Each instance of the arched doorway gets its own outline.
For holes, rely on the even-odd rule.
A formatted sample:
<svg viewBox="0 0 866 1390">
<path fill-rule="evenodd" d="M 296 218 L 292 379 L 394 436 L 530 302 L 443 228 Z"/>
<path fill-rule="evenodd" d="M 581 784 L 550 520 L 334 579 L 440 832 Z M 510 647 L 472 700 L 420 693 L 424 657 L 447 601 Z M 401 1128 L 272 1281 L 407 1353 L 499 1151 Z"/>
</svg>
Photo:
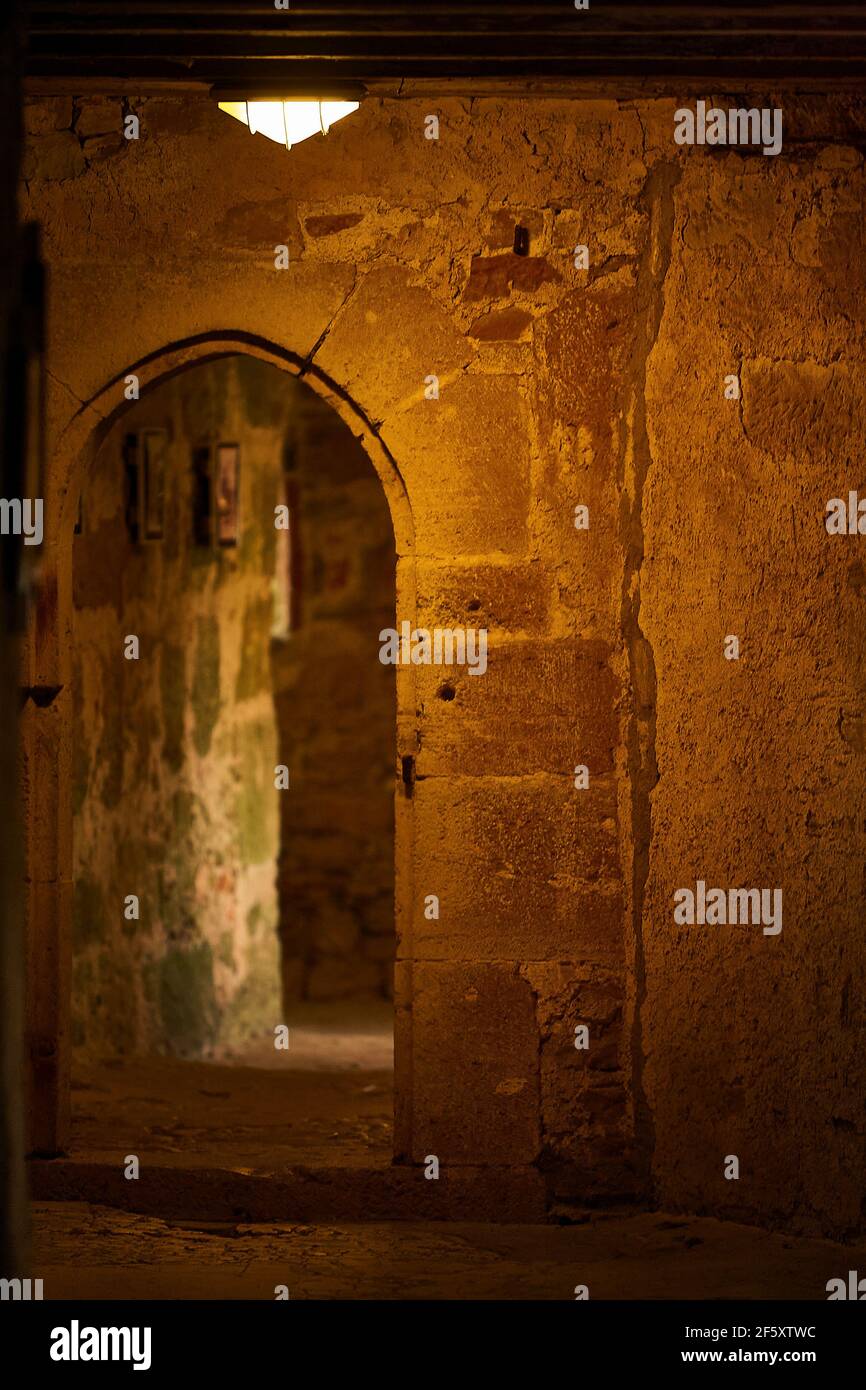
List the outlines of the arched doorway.
<svg viewBox="0 0 866 1390">
<path fill-rule="evenodd" d="M 31 1150 L 42 1153 L 63 1151 L 68 1131 L 69 1064 L 72 1041 L 70 1001 L 72 921 L 82 896 L 73 892 L 74 857 L 71 831 L 76 797 L 75 697 L 82 680 L 70 658 L 73 631 L 72 550 L 82 482 L 97 453 L 127 409 L 131 385 L 146 399 L 147 391 L 198 364 L 223 362 L 237 352 L 305 378 L 349 426 L 353 444 L 364 449 L 384 485 L 397 542 L 397 600 L 401 613 L 412 612 L 411 520 L 400 475 L 368 424 L 343 394 L 284 352 L 241 335 L 222 335 L 180 344 L 133 367 L 79 412 L 64 438 L 46 500 L 49 542 L 30 654 L 32 683 L 25 720 L 25 789 L 32 800 L 42 798 L 41 846 L 29 845 L 31 866 L 36 849 L 49 853 L 37 867 L 55 868 L 51 877 L 30 876 L 29 1033 L 33 1075 L 40 1083 L 32 1088 Z M 407 752 L 398 742 L 395 759 L 397 860 L 405 862 L 411 783 L 403 777 Z M 206 993 L 207 997 L 176 1022 L 194 1051 L 213 1022 L 214 1000 Z M 185 1000 L 189 951 L 183 969 L 155 987 L 170 1018 L 173 1006 Z M 396 1062 L 404 1079 L 408 1079 L 408 1002 L 404 988 L 398 1003 L 402 1024 Z M 200 692 L 205 708 L 188 732 L 203 745 L 207 741 L 208 705 L 206 659 L 201 662 Z M 408 729 L 412 710 L 410 687 L 404 673 L 398 671 L 397 728 Z M 161 696 L 171 706 L 171 664 L 183 646 L 178 639 L 167 661 Z M 44 822 L 46 782 L 56 794 L 47 840 Z M 398 1083 L 398 1115 L 408 1116 L 408 1087 Z M 176 761 L 182 732 L 175 713 L 175 734 L 169 753 Z M 396 905 L 398 921 L 406 906 L 404 874 Z M 253 902 L 246 921 L 260 923 L 261 913 Z M 198 628 L 198 643 L 207 648 L 206 623 Z M 212 961 L 215 942 L 198 959 Z M 135 519 L 142 528 L 154 523 L 142 514 Z M 398 1135 L 395 1146 L 398 1154 L 407 1146 Z M 137 491 L 141 507 L 148 505 L 143 491 Z M 108 800 L 117 795 L 117 786 L 108 789 Z"/>
</svg>

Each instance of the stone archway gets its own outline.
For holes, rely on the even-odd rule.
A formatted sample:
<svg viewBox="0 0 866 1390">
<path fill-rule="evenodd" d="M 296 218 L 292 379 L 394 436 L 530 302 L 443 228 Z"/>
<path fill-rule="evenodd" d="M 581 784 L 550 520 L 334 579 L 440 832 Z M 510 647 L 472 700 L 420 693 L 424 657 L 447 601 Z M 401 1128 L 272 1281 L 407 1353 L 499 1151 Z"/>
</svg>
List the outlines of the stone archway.
<svg viewBox="0 0 866 1390">
<path fill-rule="evenodd" d="M 77 410 L 53 448 L 44 490 L 45 537 L 38 593 L 23 657 L 22 786 L 26 832 L 27 1044 L 29 1096 L 29 1151 L 42 1155 L 64 1151 L 69 1126 L 72 875 L 71 735 L 72 533 L 82 483 L 106 434 L 125 407 L 130 375 L 137 378 L 140 393 L 190 366 L 227 355 L 248 354 L 302 379 L 334 408 L 364 448 L 385 490 L 393 526 L 397 559 L 396 594 L 398 615 L 412 620 L 416 610 L 413 518 L 399 467 L 360 408 L 343 389 L 295 353 L 244 332 L 209 333 L 171 344 L 127 367 Z M 413 666 L 396 667 L 397 740 L 395 754 L 395 917 L 404 963 L 395 982 L 395 1158 L 406 1157 L 411 1149 L 411 898 L 412 830 L 411 771 L 416 748 Z"/>
</svg>

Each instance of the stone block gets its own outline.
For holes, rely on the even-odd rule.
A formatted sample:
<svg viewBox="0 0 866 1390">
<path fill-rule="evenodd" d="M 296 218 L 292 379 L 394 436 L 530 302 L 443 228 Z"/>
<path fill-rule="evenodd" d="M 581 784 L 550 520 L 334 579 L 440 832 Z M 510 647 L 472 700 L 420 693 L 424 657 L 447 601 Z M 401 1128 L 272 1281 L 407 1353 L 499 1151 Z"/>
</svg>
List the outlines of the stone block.
<svg viewBox="0 0 866 1390">
<path fill-rule="evenodd" d="M 528 423 L 518 378 L 464 374 L 451 381 L 442 380 L 439 400 L 420 400 L 385 421 L 380 433 L 406 480 L 414 515 L 419 556 L 448 558 L 524 554 L 527 548 L 527 529 L 531 500 Z"/>
<path fill-rule="evenodd" d="M 420 744 L 417 766 L 418 776 L 510 776 L 541 772 L 571 778 L 577 765 L 587 766 L 591 777 L 612 773 L 619 736 L 617 704 L 618 682 L 609 665 L 607 646 L 601 641 L 499 642 L 488 637 L 487 670 L 473 675 L 470 666 L 418 666 L 416 681 Z"/>
<path fill-rule="evenodd" d="M 389 418 L 397 404 L 416 395 L 423 399 L 425 377 L 433 373 L 443 380 L 452 373 L 461 371 L 473 355 L 473 350 L 433 298 L 425 289 L 407 283 L 406 274 L 394 268 L 369 270 L 337 317 L 316 356 L 316 365 L 347 390 L 375 422 Z"/>
<path fill-rule="evenodd" d="M 471 626 L 511 633 L 542 632 L 546 626 L 552 586 L 550 576 L 534 564 L 469 564 L 459 566 L 421 561 L 417 570 L 417 601 L 416 618 L 418 626 L 439 627 Z"/>
<path fill-rule="evenodd" d="M 558 270 L 543 257 L 522 256 L 510 253 L 488 257 L 477 256 L 473 258 L 468 279 L 463 294 L 463 300 L 468 303 L 486 299 L 509 298 L 512 292 L 535 294 L 545 285 L 560 282 L 562 278 Z"/>
<path fill-rule="evenodd" d="M 624 916 L 616 822 L 616 797 L 612 779 L 602 780 L 585 792 L 576 792 L 569 780 L 538 775 L 530 779 L 479 778 L 429 779 L 416 782 L 414 801 L 414 876 L 412 938 L 401 941 L 400 956 L 414 953 L 415 959 L 538 960 L 566 959 L 611 964 L 622 961 Z M 425 901 L 429 894 L 439 897 L 439 920 L 425 917 Z"/>
<path fill-rule="evenodd" d="M 107 98 L 97 98 L 78 101 L 75 125 L 75 134 L 84 141 L 97 136 L 115 135 L 123 140 L 124 116 L 122 105 L 119 100 Z"/>
<path fill-rule="evenodd" d="M 540 1037 L 541 1111 L 546 1144 L 551 1155 L 576 1158 L 577 1146 L 608 1141 L 612 1133 L 621 1143 L 624 1132 L 625 1083 L 621 1068 L 625 1060 L 622 1020 L 624 997 L 623 982 L 617 975 L 579 961 L 533 962 L 521 967 L 534 990 Z M 575 1027 L 582 1024 L 589 1028 L 589 1048 L 575 1049 Z M 601 1098 L 589 1091 L 601 1087 Z M 612 1099 L 619 1094 L 621 1104 L 617 1107 Z"/>
<path fill-rule="evenodd" d="M 539 1150 L 538 1109 L 538 1041 L 532 990 L 513 964 L 475 964 L 463 962 L 415 965 L 412 976 L 413 1160 L 423 1162 L 427 1155 L 436 1155 L 441 1165 L 526 1164 L 535 1160 Z"/>
<path fill-rule="evenodd" d="M 502 310 L 495 310 L 481 315 L 472 322 L 467 331 L 469 337 L 482 341 L 513 341 L 525 338 L 533 320 L 530 311 L 517 308 L 509 308 Z"/>
<path fill-rule="evenodd" d="M 276 253 L 273 248 L 278 245 L 288 246 L 290 262 L 302 254 L 303 242 L 294 205 L 283 197 L 262 200 L 245 200 L 227 208 L 214 228 L 213 235 L 220 246 L 255 251 L 270 257 L 272 266 Z"/>
<path fill-rule="evenodd" d="M 22 117 L 25 134 L 28 139 L 57 130 L 70 130 L 73 122 L 73 102 L 70 96 L 42 97 L 37 100 L 25 100 L 22 109 Z"/>
</svg>

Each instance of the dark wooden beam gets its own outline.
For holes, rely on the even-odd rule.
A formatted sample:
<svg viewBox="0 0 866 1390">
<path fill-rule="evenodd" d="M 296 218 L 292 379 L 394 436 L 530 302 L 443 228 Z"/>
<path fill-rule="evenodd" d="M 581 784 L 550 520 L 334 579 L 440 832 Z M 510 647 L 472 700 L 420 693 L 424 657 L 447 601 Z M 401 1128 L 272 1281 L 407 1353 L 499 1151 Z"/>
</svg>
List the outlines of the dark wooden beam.
<svg viewBox="0 0 866 1390">
<path fill-rule="evenodd" d="M 317 4 L 292 0 L 290 10 L 275 10 L 271 0 L 229 4 L 222 0 L 90 0 L 30 0 L 28 75 L 170 80 L 174 75 L 201 82 L 235 82 L 246 74 L 266 83 L 330 78 L 339 80 L 628 76 L 822 76 L 861 78 L 866 72 L 866 5 L 738 1 L 710 4 L 690 0 L 637 4 L 620 0 L 591 0 L 589 11 L 576 11 L 571 0 L 520 5 L 497 0 L 458 4 L 431 0 L 379 0 L 318 0 Z"/>
</svg>

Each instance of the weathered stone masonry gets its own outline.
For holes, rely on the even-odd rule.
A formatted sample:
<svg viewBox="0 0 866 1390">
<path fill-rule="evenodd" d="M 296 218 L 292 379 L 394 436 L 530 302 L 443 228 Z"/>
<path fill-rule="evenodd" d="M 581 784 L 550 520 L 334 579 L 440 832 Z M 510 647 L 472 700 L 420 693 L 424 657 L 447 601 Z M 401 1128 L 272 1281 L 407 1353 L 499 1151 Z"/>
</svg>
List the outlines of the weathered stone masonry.
<svg viewBox="0 0 866 1390">
<path fill-rule="evenodd" d="M 393 624 L 395 611 L 395 539 L 384 492 L 363 449 L 334 411 L 300 383 L 294 391 L 287 451 L 287 495 L 290 499 L 294 586 L 291 632 L 272 644 L 272 668 L 282 762 L 292 770 L 292 794 L 280 797 L 281 843 L 278 879 L 286 998 L 322 1001 L 393 994 L 394 926 L 394 756 L 396 711 L 393 672 L 378 660 L 378 632 Z M 287 378 L 273 374 L 285 393 Z"/>
<path fill-rule="evenodd" d="M 862 569 L 853 549 L 829 544 L 821 522 L 825 500 L 863 479 L 863 104 L 847 96 L 770 95 L 785 111 L 786 144 L 779 158 L 674 146 L 676 94 L 638 100 L 374 97 L 327 138 L 285 152 L 225 119 L 204 96 L 126 97 L 142 118 L 139 142 L 119 141 L 119 102 L 50 97 L 32 104 L 22 211 L 41 220 L 52 283 L 48 584 L 30 657 L 32 674 L 64 689 L 48 709 L 27 709 L 24 737 L 32 767 L 45 747 L 65 753 L 68 527 L 90 436 L 119 404 L 115 383 L 136 363 L 147 380 L 205 353 L 209 337 L 301 372 L 355 425 L 387 489 L 396 534 L 398 618 L 488 627 L 492 657 L 484 679 L 453 675 L 454 699 L 439 699 L 440 671 L 397 675 L 397 1156 L 454 1165 L 538 1166 L 560 1200 L 656 1193 L 667 1204 L 843 1235 L 862 1226 L 863 958 L 863 714 Z M 56 785 L 49 815 L 30 802 L 31 942 L 50 980 L 30 1027 L 36 1049 L 62 1027 L 69 851 L 63 785 Z M 787 923 L 780 939 L 673 928 L 672 891 L 694 877 L 784 885 Z M 740 633 L 744 658 L 727 664 L 721 647 L 726 633 Z M 848 1155 L 841 1173 L 826 1169 L 827 1135 Z M 739 1153 L 744 1179 L 723 1181 L 723 1155 Z M 724 401 L 723 376 L 739 373 L 743 400 Z M 590 1053 L 573 1049 L 576 1023 L 591 1025 Z M 440 140 L 423 139 L 424 115 L 439 111 Z M 529 229 L 528 255 L 513 254 L 515 225 Z M 291 269 L 274 271 L 275 244 L 290 246 Z M 590 507 L 590 530 L 574 529 L 574 505 Z M 590 767 L 590 789 L 574 790 L 574 765 Z M 574 245 L 589 246 L 590 270 L 574 269 Z M 429 892 L 442 899 L 437 922 L 422 915 Z M 63 1049 L 48 1078 L 62 1095 Z M 423 396 L 428 374 L 439 376 L 439 401 Z"/>
<path fill-rule="evenodd" d="M 172 1052 L 194 1057 L 269 1031 L 298 997 L 329 999 L 390 993 L 393 954 L 393 678 L 377 659 L 377 634 L 394 615 L 394 541 L 384 493 L 364 451 L 334 411 L 297 380 L 247 355 L 202 364 L 161 384 L 121 414 L 103 442 L 83 487 L 83 531 L 73 539 L 74 662 L 72 1027 L 75 1046 L 91 1054 Z M 240 543 L 228 549 L 195 541 L 193 528 L 194 450 L 230 439 L 240 446 Z M 125 518 L 124 439 L 142 429 L 165 431 L 167 454 L 164 538 L 133 543 Z M 289 556 L 278 551 L 273 512 L 284 473 L 292 496 L 291 535 L 299 563 L 291 633 L 280 628 Z M 277 762 L 290 769 L 292 795 L 280 795 L 273 786 Z M 128 632 L 140 639 L 139 661 L 121 659 Z M 136 918 L 120 909 L 130 892 L 139 898 Z"/>
<path fill-rule="evenodd" d="M 131 404 L 108 433 L 83 488 L 82 533 L 74 537 L 74 769 L 73 1032 L 75 1045 L 93 1054 L 176 1051 L 192 1057 L 263 1031 L 263 1020 L 282 1018 L 274 866 L 279 846 L 277 794 L 273 786 L 278 737 L 269 660 L 276 533 L 272 521 L 291 401 L 282 374 L 247 357 L 198 366 Z M 227 550 L 194 543 L 192 520 L 193 450 L 222 439 L 240 444 L 240 543 Z M 167 442 L 164 539 L 132 543 L 125 519 L 124 437 L 141 429 L 163 429 Z M 123 659 L 126 633 L 139 639 L 139 660 Z M 127 894 L 138 896 L 138 918 L 121 911 Z"/>
</svg>

